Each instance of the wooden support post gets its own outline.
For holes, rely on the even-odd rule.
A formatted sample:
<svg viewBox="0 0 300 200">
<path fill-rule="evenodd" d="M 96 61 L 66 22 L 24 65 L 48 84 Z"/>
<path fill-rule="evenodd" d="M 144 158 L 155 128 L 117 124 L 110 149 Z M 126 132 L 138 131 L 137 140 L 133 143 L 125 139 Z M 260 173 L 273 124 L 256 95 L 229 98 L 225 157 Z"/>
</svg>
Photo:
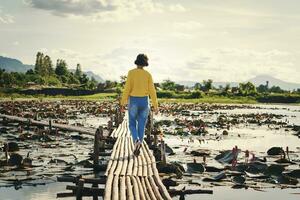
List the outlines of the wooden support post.
<svg viewBox="0 0 300 200">
<path fill-rule="evenodd" d="M 52 120 L 50 118 L 49 123 L 49 130 L 51 133 L 52 129 Z"/>
<path fill-rule="evenodd" d="M 70 197 L 74 197 L 74 193 L 73 192 L 69 192 L 67 193 L 57 193 L 57 197 L 55 198 L 63 198 Z"/>
<path fill-rule="evenodd" d="M 154 133 L 154 146 L 156 147 L 158 143 L 158 133 L 156 130 Z"/>
<path fill-rule="evenodd" d="M 152 133 L 154 126 L 153 113 L 151 110 L 150 115 L 150 133 Z"/>
<path fill-rule="evenodd" d="M 98 200 L 98 194 L 97 193 L 93 193 L 93 200 Z M 98 188 L 98 184 L 97 183 L 93 183 L 92 186 L 93 190 L 94 189 Z"/>
<path fill-rule="evenodd" d="M 121 110 L 120 112 L 120 108 L 118 105 L 117 110 L 117 126 L 119 126 L 121 122 L 120 119 L 121 121 L 121 114 L 120 116 Z"/>
<path fill-rule="evenodd" d="M 166 153 L 165 149 L 166 151 L 165 144 L 165 143 L 162 139 L 161 144 L 161 159 L 164 166 L 166 163 Z"/>
<path fill-rule="evenodd" d="M 83 179 L 79 179 L 78 183 L 78 187 L 76 193 L 76 200 L 82 200 L 82 192 L 84 185 L 84 180 Z"/>
<path fill-rule="evenodd" d="M 34 119 L 38 121 L 39 120 L 39 116 L 38 113 L 36 113 Z"/>
<path fill-rule="evenodd" d="M 114 114 L 114 123 L 115 127 L 118 127 L 118 118 L 117 120 L 118 116 L 117 109 L 116 107 Z"/>
<path fill-rule="evenodd" d="M 190 190 L 183 190 L 169 189 L 168 191 L 170 194 L 175 196 L 180 195 L 195 194 L 213 194 L 213 190 L 204 190 L 200 189 Z"/>
<path fill-rule="evenodd" d="M 117 106 L 116 111 L 116 116 L 117 126 L 119 126 L 122 122 L 122 115 L 120 106 Z"/>
<path fill-rule="evenodd" d="M 90 184 L 105 184 L 106 182 L 106 177 L 104 176 L 100 177 L 94 178 L 84 178 L 84 182 Z M 57 177 L 57 181 L 59 182 L 63 182 L 78 183 L 78 182 L 80 178 L 72 176 L 60 176 L 62 177 Z"/>
<path fill-rule="evenodd" d="M 3 117 L 3 122 L 2 120 L 3 125 L 7 125 L 7 123 L 8 121 L 6 117 Z"/>
<path fill-rule="evenodd" d="M 110 120 L 108 122 L 108 128 L 109 134 L 112 133 L 113 127 L 113 116 L 114 115 L 110 114 Z"/>
<path fill-rule="evenodd" d="M 114 120 L 114 116 L 112 112 L 110 112 L 110 121 L 113 122 Z"/>
<path fill-rule="evenodd" d="M 94 166 L 98 165 L 99 163 L 99 148 L 100 134 L 100 130 L 99 127 L 96 131 L 94 139 Z"/>
<path fill-rule="evenodd" d="M 58 138 L 59 134 L 58 128 L 56 128 L 55 131 L 56 138 Z"/>
<path fill-rule="evenodd" d="M 124 119 L 124 113 L 121 112 L 121 108 L 119 109 L 120 115 L 120 122 L 121 124 Z"/>
<path fill-rule="evenodd" d="M 105 152 L 105 140 L 103 134 L 103 127 L 101 126 L 99 126 L 98 130 L 99 128 L 99 149 L 101 152 Z M 99 158 L 99 154 L 98 152 L 98 156 Z"/>
<path fill-rule="evenodd" d="M 13 97 L 12 100 L 12 115 L 14 115 L 15 103 Z"/>
<path fill-rule="evenodd" d="M 83 187 L 82 192 L 82 197 L 87 196 L 91 196 L 99 198 L 98 197 L 98 196 L 102 196 L 104 193 L 104 189 L 100 188 L 88 187 Z M 77 191 L 78 187 L 79 186 L 75 186 L 67 185 L 66 188 L 68 190 L 72 190 L 74 193 L 73 194 Z"/>
<path fill-rule="evenodd" d="M 31 123 L 31 119 L 28 119 L 27 122 L 27 127 L 29 130 Z"/>
<path fill-rule="evenodd" d="M 8 143 L 6 143 L 5 148 L 5 155 L 6 163 L 8 166 Z"/>
<path fill-rule="evenodd" d="M 153 112 L 150 110 L 148 117 L 147 128 L 147 133 L 146 131 L 147 137 L 147 139 L 146 139 L 149 145 L 150 143 L 151 145 L 151 134 L 153 130 Z"/>
</svg>

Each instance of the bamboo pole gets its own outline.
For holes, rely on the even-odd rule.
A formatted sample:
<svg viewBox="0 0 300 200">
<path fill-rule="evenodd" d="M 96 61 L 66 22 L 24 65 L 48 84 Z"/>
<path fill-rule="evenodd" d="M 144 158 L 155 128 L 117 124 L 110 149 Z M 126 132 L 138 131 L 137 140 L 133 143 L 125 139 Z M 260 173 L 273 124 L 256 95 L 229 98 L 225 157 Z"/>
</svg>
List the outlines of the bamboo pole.
<svg viewBox="0 0 300 200">
<path fill-rule="evenodd" d="M 84 185 L 84 180 L 82 179 L 81 178 L 78 182 L 76 193 L 76 200 L 82 200 L 82 192 Z"/>
<path fill-rule="evenodd" d="M 99 163 L 99 147 L 100 135 L 100 131 L 99 127 L 96 131 L 94 139 L 94 156 L 93 154 L 94 158 L 93 160 L 94 162 L 94 166 L 98 165 Z"/>
<path fill-rule="evenodd" d="M 8 166 L 8 143 L 6 143 L 5 148 L 5 155 L 6 163 Z"/>
<path fill-rule="evenodd" d="M 162 140 L 161 143 L 161 159 L 163 164 L 165 165 L 166 163 L 166 149 L 164 140 Z"/>
<path fill-rule="evenodd" d="M 49 123 L 49 130 L 51 134 L 52 128 L 52 120 L 50 118 Z"/>
</svg>

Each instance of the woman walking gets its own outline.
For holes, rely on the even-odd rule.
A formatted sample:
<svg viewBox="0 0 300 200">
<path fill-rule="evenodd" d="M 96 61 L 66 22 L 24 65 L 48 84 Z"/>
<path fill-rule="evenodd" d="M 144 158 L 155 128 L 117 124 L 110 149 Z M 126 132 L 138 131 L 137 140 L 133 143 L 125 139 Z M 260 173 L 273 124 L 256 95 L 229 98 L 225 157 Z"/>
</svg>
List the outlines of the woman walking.
<svg viewBox="0 0 300 200">
<path fill-rule="evenodd" d="M 129 71 L 128 74 L 120 104 L 122 112 L 124 111 L 124 107 L 128 102 L 129 127 L 135 146 L 134 155 L 137 156 L 139 155 L 141 146 L 143 141 L 145 128 L 148 117 L 150 107 L 149 106 L 149 95 L 150 95 L 154 109 L 155 114 L 159 113 L 158 112 L 158 105 L 156 93 L 152 77 L 150 73 L 143 68 L 148 66 L 148 57 L 144 54 L 139 54 L 135 60 L 136 68 Z"/>
</svg>

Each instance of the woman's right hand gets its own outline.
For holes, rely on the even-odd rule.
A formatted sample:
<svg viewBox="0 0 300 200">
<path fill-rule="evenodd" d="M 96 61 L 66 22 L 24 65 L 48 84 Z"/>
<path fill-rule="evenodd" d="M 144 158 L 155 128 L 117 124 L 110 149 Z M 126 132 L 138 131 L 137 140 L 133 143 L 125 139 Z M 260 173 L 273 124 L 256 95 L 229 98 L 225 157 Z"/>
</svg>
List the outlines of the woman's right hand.
<svg viewBox="0 0 300 200">
<path fill-rule="evenodd" d="M 122 106 L 121 105 L 120 110 L 122 113 L 125 112 L 125 108 L 126 107 Z"/>
</svg>

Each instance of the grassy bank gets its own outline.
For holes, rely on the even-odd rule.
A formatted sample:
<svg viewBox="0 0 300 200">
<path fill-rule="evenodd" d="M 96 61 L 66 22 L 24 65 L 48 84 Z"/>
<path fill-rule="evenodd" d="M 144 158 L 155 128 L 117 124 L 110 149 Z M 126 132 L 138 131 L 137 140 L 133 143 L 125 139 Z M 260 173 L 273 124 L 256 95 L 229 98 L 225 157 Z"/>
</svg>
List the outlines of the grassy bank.
<svg viewBox="0 0 300 200">
<path fill-rule="evenodd" d="M 210 94 L 206 95 L 202 95 L 198 98 L 186 98 L 179 96 L 175 98 L 171 97 L 160 97 L 158 102 L 166 102 L 189 103 L 214 103 L 235 104 L 245 104 L 266 103 L 270 103 L 274 104 L 281 103 L 287 103 L 300 105 L 300 95 L 278 94 L 273 94 L 261 96 L 231 96 L 213 95 Z M 0 93 L 0 100 L 8 100 L 15 99 L 13 100 L 35 99 L 39 99 L 52 100 L 59 99 L 82 100 L 100 101 L 104 100 L 115 100 L 117 96 L 117 93 L 99 93 L 91 95 L 75 96 L 68 96 L 60 95 L 56 96 L 34 95 L 24 95 L 16 93 Z"/>
<path fill-rule="evenodd" d="M 66 96 L 60 95 L 54 96 L 36 95 L 24 95 L 15 93 L 9 94 L 0 93 L 0 99 L 3 100 L 9 100 L 13 99 L 15 100 L 30 99 L 34 100 L 35 99 L 42 99 L 51 100 L 60 99 L 79 100 L 89 100 L 93 101 L 100 100 L 112 100 L 116 99 L 117 95 L 116 93 L 100 93 L 92 95 L 76 96 Z"/>
<path fill-rule="evenodd" d="M 23 95 L 15 93 L 10 94 L 0 93 L 0 99 L 5 100 L 10 100 L 12 99 L 16 100 L 29 99 L 47 99 L 51 100 L 60 99 L 81 100 L 89 100 L 93 101 L 102 100 L 115 100 L 118 94 L 114 93 L 100 93 L 92 95 L 78 96 L 66 96 L 60 95 L 56 96 L 34 95 Z M 180 98 L 159 98 L 159 102 L 174 102 L 181 103 L 179 102 L 192 103 L 227 103 L 248 104 L 253 104 L 258 102 L 254 98 L 250 97 L 235 97 L 213 96 L 204 96 L 204 97 L 192 99 Z"/>
<path fill-rule="evenodd" d="M 259 103 L 254 99 L 256 98 L 248 97 L 233 97 L 215 96 L 206 96 L 201 98 L 195 99 L 186 99 L 178 98 L 174 99 L 166 98 L 160 98 L 159 101 L 162 102 L 169 102 L 186 103 L 218 103 L 231 104 L 229 103 L 236 104 L 252 104 Z"/>
</svg>

